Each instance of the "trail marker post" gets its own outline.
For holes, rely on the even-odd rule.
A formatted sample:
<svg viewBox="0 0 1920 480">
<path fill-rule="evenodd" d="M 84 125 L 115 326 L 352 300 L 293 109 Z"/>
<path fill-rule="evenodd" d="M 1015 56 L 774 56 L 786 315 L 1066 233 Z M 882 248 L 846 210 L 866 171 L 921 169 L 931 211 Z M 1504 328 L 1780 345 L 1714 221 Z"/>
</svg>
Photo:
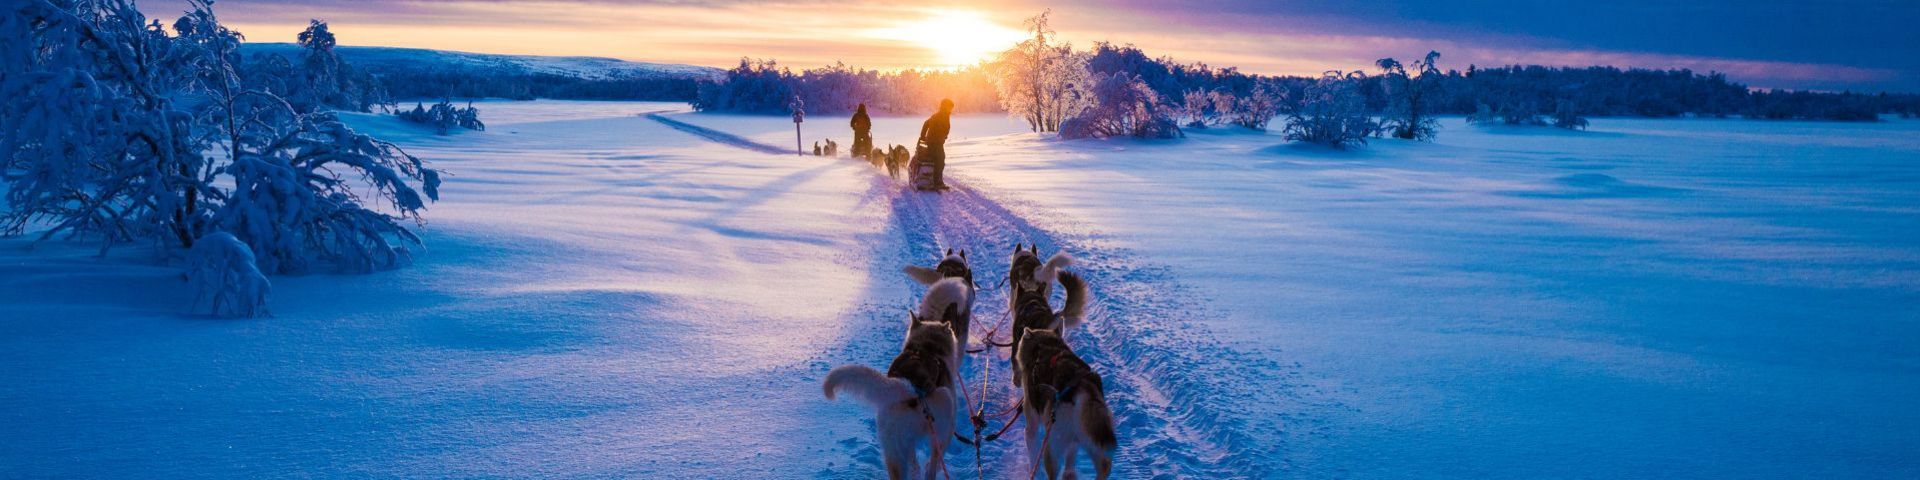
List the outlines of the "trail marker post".
<svg viewBox="0 0 1920 480">
<path fill-rule="evenodd" d="M 795 95 L 790 101 L 789 106 L 792 111 L 792 119 L 795 125 L 796 133 L 796 155 L 804 156 L 805 154 L 802 145 L 801 124 L 804 120 L 803 102 Z"/>
</svg>

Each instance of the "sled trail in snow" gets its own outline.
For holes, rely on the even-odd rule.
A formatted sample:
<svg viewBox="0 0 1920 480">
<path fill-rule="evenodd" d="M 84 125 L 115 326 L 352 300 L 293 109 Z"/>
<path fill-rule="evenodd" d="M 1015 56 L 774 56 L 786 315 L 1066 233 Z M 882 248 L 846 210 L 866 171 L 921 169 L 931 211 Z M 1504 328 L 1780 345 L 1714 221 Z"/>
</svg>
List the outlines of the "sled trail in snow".
<svg viewBox="0 0 1920 480">
<path fill-rule="evenodd" d="M 1037 244 L 1043 257 L 1062 250 L 1076 257 L 1073 269 L 1089 282 L 1093 295 L 1087 320 L 1067 335 L 1071 346 L 1102 375 L 1120 443 L 1115 454 L 1115 478 L 1257 478 L 1283 467 L 1273 439 L 1247 434 L 1254 429 L 1277 429 L 1276 421 L 1249 413 L 1248 403 L 1271 409 L 1275 393 L 1258 388 L 1298 374 L 1271 362 L 1226 348 L 1190 321 L 1212 313 L 1165 268 L 1141 261 L 1125 249 L 1105 246 L 1089 236 L 1058 233 L 1035 225 L 1028 217 L 1040 209 L 1024 204 L 1012 210 L 961 175 L 948 174 L 949 191 L 918 192 L 876 170 L 864 202 L 885 202 L 890 208 L 886 238 L 877 239 L 871 273 L 875 285 L 907 285 L 913 298 L 877 298 L 855 315 L 860 327 L 842 348 L 889 357 L 897 348 L 906 309 L 917 302 L 922 288 L 899 271 L 905 264 L 932 266 L 949 249 L 966 250 L 980 290 L 975 306 L 972 337 L 977 346 L 994 327 L 1008 323 L 1006 290 L 1001 285 L 1014 244 Z M 989 415 L 1007 409 L 1018 395 L 1011 383 L 1007 348 L 994 348 L 968 356 L 961 374 L 970 399 L 984 399 Z M 1024 478 L 1029 472 L 1021 425 L 1015 425 L 997 441 L 984 446 L 980 456 L 990 478 Z M 817 477 L 840 478 L 881 471 L 872 438 L 852 438 L 839 441 L 839 448 L 858 462 L 846 471 L 819 471 Z M 732 134 L 655 115 L 648 117 L 714 142 L 762 152 L 783 153 L 779 149 Z M 963 478 L 974 469 L 974 449 L 956 441 L 948 448 L 948 469 Z M 989 419 L 986 436 L 1008 419 Z M 840 158 L 848 167 L 867 168 L 868 164 Z M 1081 471 L 1091 473 L 1091 464 L 1082 459 Z M 1004 328 L 994 337 L 1003 341 L 1009 336 Z M 972 433 L 962 419 L 961 434 Z M 1058 309 L 1060 292 L 1052 303 Z"/>
<path fill-rule="evenodd" d="M 646 113 L 645 117 L 654 120 L 677 130 L 691 134 L 713 142 L 757 152 L 781 155 L 790 153 L 792 151 L 758 142 L 725 132 L 695 125 L 666 117 L 658 113 Z"/>
<path fill-rule="evenodd" d="M 1271 365 L 1226 366 L 1246 361 L 1185 322 L 1201 312 L 1164 269 L 1144 265 L 1121 250 L 1096 246 L 1093 241 L 1044 230 L 960 178 L 948 177 L 952 189 L 936 194 L 898 187 L 887 189 L 893 206 L 893 229 L 901 236 L 903 262 L 930 265 L 948 248 L 965 249 L 982 289 L 974 312 L 974 339 L 1007 321 L 1006 290 L 1001 285 L 1013 244 L 1037 244 L 1043 257 L 1062 250 L 1076 256 L 1074 268 L 1090 283 L 1093 298 L 1088 320 L 1067 335 L 1070 345 L 1102 375 L 1120 439 L 1115 458 L 1116 478 L 1151 478 L 1161 476 L 1192 478 L 1261 477 L 1269 460 L 1243 431 L 1248 425 L 1219 413 L 1227 394 L 1244 401 L 1260 401 L 1257 392 L 1232 393 L 1234 384 L 1252 385 L 1256 379 L 1273 377 L 1254 373 L 1277 370 Z M 1017 395 L 1011 383 L 1007 348 L 996 348 L 970 357 L 964 374 L 973 395 L 979 398 L 981 368 L 992 369 L 985 385 L 988 413 L 1004 410 Z M 998 441 L 985 447 L 983 458 L 991 470 L 1019 477 L 1029 472 L 1020 425 L 1016 426 Z M 968 447 L 961 446 L 956 467 L 971 468 Z M 1001 424 L 990 420 L 988 434 Z M 1091 472 L 1091 465 L 1083 461 L 1083 471 Z M 995 338 L 1008 338 L 1004 328 Z"/>
</svg>

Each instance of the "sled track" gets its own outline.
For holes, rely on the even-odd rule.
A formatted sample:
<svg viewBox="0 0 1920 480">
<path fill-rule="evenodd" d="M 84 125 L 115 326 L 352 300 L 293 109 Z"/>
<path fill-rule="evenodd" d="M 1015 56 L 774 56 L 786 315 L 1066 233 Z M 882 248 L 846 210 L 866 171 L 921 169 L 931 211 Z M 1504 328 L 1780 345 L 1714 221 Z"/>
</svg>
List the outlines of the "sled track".
<svg viewBox="0 0 1920 480">
<path fill-rule="evenodd" d="M 970 184 L 964 176 L 948 175 L 951 190 L 937 193 L 915 191 L 882 173 L 876 173 L 864 201 L 887 204 L 891 219 L 883 238 L 877 238 L 871 273 L 876 284 L 893 284 L 913 293 L 910 298 L 878 299 L 853 313 L 858 326 L 842 348 L 890 358 L 898 344 L 904 312 L 918 300 L 921 288 L 898 270 L 906 264 L 932 265 L 950 248 L 967 250 L 981 288 L 974 311 L 972 338 L 977 339 L 1007 319 L 1006 289 L 997 287 L 1005 275 L 1008 257 L 1014 244 L 1038 244 L 1043 257 L 1062 250 L 1076 256 L 1075 270 L 1089 282 L 1093 296 L 1088 320 L 1068 334 L 1070 344 L 1103 375 L 1120 442 L 1115 459 L 1114 478 L 1265 478 L 1279 467 L 1281 455 L 1244 433 L 1254 428 L 1279 428 L 1276 421 L 1235 417 L 1235 403 L 1272 402 L 1270 393 L 1258 390 L 1296 375 L 1287 369 L 1218 345 L 1209 334 L 1188 322 L 1211 314 L 1163 268 L 1141 262 L 1125 249 L 1102 246 L 1090 238 L 1055 233 L 1040 227 Z M 983 368 L 990 369 L 985 398 L 990 412 L 1005 409 L 1017 393 L 1011 384 L 1007 349 L 997 348 L 968 357 L 963 372 L 965 386 L 977 397 Z M 985 446 L 980 455 L 986 478 L 1027 478 L 1029 471 L 1021 425 L 1015 425 L 999 440 Z M 815 478 L 861 478 L 883 472 L 871 437 L 838 441 L 835 447 L 855 464 L 814 474 Z M 649 114 L 650 118 L 713 141 L 757 151 L 778 150 L 733 135 Z M 955 478 L 974 478 L 974 449 L 955 441 L 947 454 L 948 469 Z M 844 159 L 850 167 L 866 168 L 868 164 Z M 989 420 L 989 433 L 1001 425 L 1000 420 Z M 1083 455 L 1083 473 L 1092 473 Z"/>
<path fill-rule="evenodd" d="M 948 248 L 966 248 L 982 288 L 975 311 L 974 339 L 1007 318 L 1006 289 L 993 287 L 1003 279 L 1013 243 L 1038 244 L 1043 257 L 1064 250 L 1076 256 L 1075 271 L 1084 275 L 1094 293 L 1088 320 L 1067 336 L 1073 347 L 1103 375 L 1120 439 L 1115 462 L 1115 478 L 1257 478 L 1265 476 L 1269 452 L 1259 452 L 1243 433 L 1246 423 L 1217 413 L 1230 406 L 1219 402 L 1230 396 L 1241 401 L 1260 401 L 1261 393 L 1240 391 L 1252 385 L 1271 384 L 1273 376 L 1256 373 L 1278 369 L 1271 365 L 1239 369 L 1224 366 L 1249 360 L 1214 343 L 1208 335 L 1185 323 L 1200 310 L 1164 269 L 1142 264 L 1123 250 L 1101 247 L 1086 239 L 1057 234 L 1036 226 L 965 181 L 949 177 L 952 190 L 939 193 L 917 192 L 897 186 L 890 188 L 894 226 L 904 243 L 903 261 L 929 265 Z M 1014 396 L 1006 349 L 995 349 L 970 358 L 965 374 L 969 389 L 979 389 L 980 368 L 993 369 L 987 388 L 990 410 L 1004 408 Z M 983 456 L 994 476 L 1023 478 L 1029 470 L 1019 425 L 985 450 Z M 971 449 L 961 446 L 948 457 L 955 468 L 971 467 Z"/>
<path fill-rule="evenodd" d="M 792 152 L 785 149 L 764 144 L 728 133 L 675 120 L 656 113 L 648 113 L 643 116 L 680 131 L 704 138 L 713 142 L 757 152 L 772 154 L 787 154 Z"/>
</svg>

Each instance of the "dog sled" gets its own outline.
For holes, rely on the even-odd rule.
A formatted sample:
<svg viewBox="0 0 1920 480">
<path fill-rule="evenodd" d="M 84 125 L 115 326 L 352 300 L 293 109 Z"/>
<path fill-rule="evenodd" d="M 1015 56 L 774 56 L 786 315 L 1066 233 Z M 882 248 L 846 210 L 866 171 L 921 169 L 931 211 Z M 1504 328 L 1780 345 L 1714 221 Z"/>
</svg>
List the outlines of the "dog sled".
<svg viewBox="0 0 1920 480">
<path fill-rule="evenodd" d="M 938 159 L 933 159 L 925 142 L 921 142 L 916 145 L 916 149 L 908 163 L 908 172 L 911 186 L 915 189 L 921 191 L 943 191 L 950 188 L 943 183 L 943 168 L 944 158 Z"/>
</svg>

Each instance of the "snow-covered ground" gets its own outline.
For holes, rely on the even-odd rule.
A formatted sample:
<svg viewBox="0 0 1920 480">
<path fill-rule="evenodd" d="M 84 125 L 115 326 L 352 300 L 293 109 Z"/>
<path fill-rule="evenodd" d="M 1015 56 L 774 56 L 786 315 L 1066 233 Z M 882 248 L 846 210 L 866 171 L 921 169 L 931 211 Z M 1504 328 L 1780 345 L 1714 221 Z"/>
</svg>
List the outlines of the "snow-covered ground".
<svg viewBox="0 0 1920 480">
<path fill-rule="evenodd" d="M 1043 140 L 1001 116 L 958 117 L 949 150 L 958 189 L 942 194 L 911 193 L 862 162 L 755 152 L 792 146 L 794 126 L 784 118 L 693 114 L 677 103 L 483 102 L 488 131 L 439 136 L 383 116 L 352 119 L 451 172 L 415 266 L 373 275 L 274 277 L 273 319 L 230 321 L 188 317 L 178 270 L 142 248 L 123 247 L 100 259 L 89 244 L 0 242 L 0 477 L 214 476 L 868 478 L 880 474 L 869 411 L 822 399 L 818 380 L 844 362 L 883 366 L 898 349 L 900 318 L 919 292 L 897 269 L 904 262 L 928 263 L 946 246 L 972 249 L 978 271 L 995 280 L 1014 241 L 1075 252 L 1095 290 L 1096 311 L 1074 344 L 1103 374 L 1122 430 L 1117 478 L 1346 477 L 1908 477 L 1920 475 L 1920 414 L 1909 408 L 1920 379 L 1920 121 L 1850 124 L 1699 120 L 1593 120 L 1593 132 L 1469 127 L 1450 120 L 1435 144 L 1385 141 L 1352 153 L 1286 145 L 1276 136 L 1218 130 L 1171 142 Z M 1017 431 L 982 453 L 989 478 L 1024 478 Z M 1004 406 L 1004 360 L 979 355 L 967 369 Z M 909 144 L 920 118 L 876 118 L 876 142 Z M 844 119 L 816 116 L 804 125 L 808 144 L 828 133 L 847 146 Z M 1002 292 L 988 289 L 976 314 L 984 330 L 1002 317 Z M 953 476 L 973 476 L 973 452 L 962 445 L 949 459 Z"/>
</svg>

